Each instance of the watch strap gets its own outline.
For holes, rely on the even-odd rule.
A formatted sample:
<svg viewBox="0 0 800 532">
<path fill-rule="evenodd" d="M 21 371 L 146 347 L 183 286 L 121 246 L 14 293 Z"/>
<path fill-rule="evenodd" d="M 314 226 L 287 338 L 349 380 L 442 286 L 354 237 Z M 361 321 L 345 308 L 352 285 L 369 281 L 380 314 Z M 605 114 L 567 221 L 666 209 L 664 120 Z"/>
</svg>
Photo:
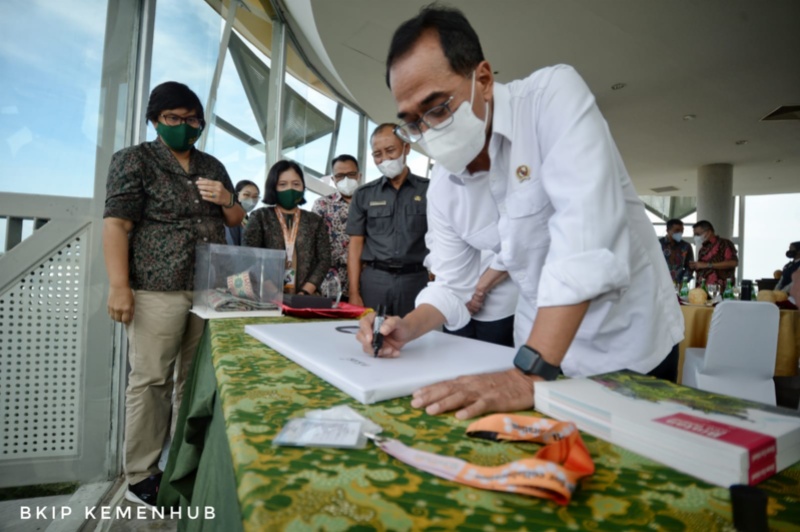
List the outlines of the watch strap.
<svg viewBox="0 0 800 532">
<path fill-rule="evenodd" d="M 539 352 L 535 349 L 527 345 L 524 345 L 520 347 L 514 360 L 514 365 L 521 371 L 527 375 L 535 375 L 543 378 L 549 381 L 555 380 L 561 373 L 560 367 L 550 364 L 544 360 Z"/>
</svg>

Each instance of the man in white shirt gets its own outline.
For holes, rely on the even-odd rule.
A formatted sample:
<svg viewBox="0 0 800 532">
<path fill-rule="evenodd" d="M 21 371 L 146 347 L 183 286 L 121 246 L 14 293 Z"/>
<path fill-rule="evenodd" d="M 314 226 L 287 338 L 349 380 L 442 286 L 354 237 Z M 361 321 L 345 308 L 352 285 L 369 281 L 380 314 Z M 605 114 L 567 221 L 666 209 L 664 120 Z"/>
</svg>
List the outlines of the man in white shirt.
<svg viewBox="0 0 800 532">
<path fill-rule="evenodd" d="M 438 7 L 425 8 L 395 31 L 387 61 L 387 81 L 398 107 L 398 135 L 423 147 L 436 162 L 429 189 L 428 222 L 434 243 L 430 261 L 436 280 L 418 295 L 415 310 L 402 319 L 389 317 L 379 329 L 385 338 L 379 356 L 396 357 L 405 343 L 441 325 L 457 329 L 469 320 L 466 304 L 478 279 L 481 249 L 498 254 L 492 269 L 508 271 L 520 293 L 515 325 L 516 367 L 504 372 L 460 378 L 417 390 L 411 404 L 432 414 L 455 410 L 458 419 L 470 418 L 489 411 L 513 411 L 532 407 L 535 381 L 555 379 L 561 371 L 568 376 L 584 376 L 624 369 L 675 379 L 677 371 L 677 343 L 683 338 L 683 319 L 655 232 L 635 191 L 604 120 L 586 84 L 572 68 L 564 65 L 541 69 L 525 79 L 506 84 L 494 83 L 492 66 L 484 59 L 478 36 L 460 11 Z M 366 351 L 371 352 L 373 314 L 363 319 L 358 338 Z"/>
</svg>

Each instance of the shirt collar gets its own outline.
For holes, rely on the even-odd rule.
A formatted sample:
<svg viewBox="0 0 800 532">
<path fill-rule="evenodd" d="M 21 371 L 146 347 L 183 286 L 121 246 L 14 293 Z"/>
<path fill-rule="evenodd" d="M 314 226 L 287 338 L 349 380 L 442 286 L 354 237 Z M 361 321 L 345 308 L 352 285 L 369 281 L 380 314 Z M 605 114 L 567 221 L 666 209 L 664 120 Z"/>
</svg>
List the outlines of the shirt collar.
<svg viewBox="0 0 800 532">
<path fill-rule="evenodd" d="M 171 168 L 173 172 L 184 172 L 183 168 L 180 163 L 167 146 L 158 138 L 150 143 L 156 156 L 160 161 L 162 165 L 168 168 Z M 189 166 L 190 170 L 188 173 L 191 174 L 194 169 L 195 159 L 194 155 L 195 149 L 193 146 L 190 150 Z"/>
<path fill-rule="evenodd" d="M 510 92 L 506 84 L 495 82 L 493 86 L 493 100 L 492 123 L 492 137 L 496 134 L 501 135 L 511 142 L 513 129 L 511 99 Z"/>
<path fill-rule="evenodd" d="M 409 169 L 409 173 L 401 186 L 402 189 L 407 184 L 415 188 L 417 184 L 413 173 Z M 381 183 L 381 187 L 384 188 L 388 186 L 393 187 L 390 179 L 386 175 L 381 177 L 382 182 Z"/>
<path fill-rule="evenodd" d="M 702 248 L 709 248 L 715 245 L 719 239 L 715 234 L 713 237 L 710 237 L 704 241 L 701 247 Z"/>
</svg>

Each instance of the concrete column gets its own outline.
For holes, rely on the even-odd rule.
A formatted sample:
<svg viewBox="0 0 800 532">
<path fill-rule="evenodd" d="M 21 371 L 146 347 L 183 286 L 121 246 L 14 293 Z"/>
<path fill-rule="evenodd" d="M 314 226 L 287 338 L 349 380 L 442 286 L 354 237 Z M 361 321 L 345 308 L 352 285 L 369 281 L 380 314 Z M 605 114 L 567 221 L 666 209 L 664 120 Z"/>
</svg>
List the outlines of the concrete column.
<svg viewBox="0 0 800 532">
<path fill-rule="evenodd" d="M 730 239 L 733 233 L 734 198 L 732 194 L 733 165 L 725 163 L 719 163 L 701 166 L 698 170 L 697 183 L 697 219 L 711 221 L 717 235 Z"/>
</svg>

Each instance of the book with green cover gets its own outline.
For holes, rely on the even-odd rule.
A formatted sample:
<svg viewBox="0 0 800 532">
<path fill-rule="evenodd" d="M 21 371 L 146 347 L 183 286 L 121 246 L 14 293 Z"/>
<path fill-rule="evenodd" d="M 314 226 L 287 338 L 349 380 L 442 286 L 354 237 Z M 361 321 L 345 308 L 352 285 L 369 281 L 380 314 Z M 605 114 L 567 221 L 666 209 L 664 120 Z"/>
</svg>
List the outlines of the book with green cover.
<svg viewBox="0 0 800 532">
<path fill-rule="evenodd" d="M 535 409 L 556 419 L 573 421 L 582 430 L 705 481 L 722 486 L 739 483 L 755 484 L 800 460 L 800 412 L 699 390 L 627 371 L 621 371 L 587 378 L 540 382 L 535 384 Z"/>
</svg>

